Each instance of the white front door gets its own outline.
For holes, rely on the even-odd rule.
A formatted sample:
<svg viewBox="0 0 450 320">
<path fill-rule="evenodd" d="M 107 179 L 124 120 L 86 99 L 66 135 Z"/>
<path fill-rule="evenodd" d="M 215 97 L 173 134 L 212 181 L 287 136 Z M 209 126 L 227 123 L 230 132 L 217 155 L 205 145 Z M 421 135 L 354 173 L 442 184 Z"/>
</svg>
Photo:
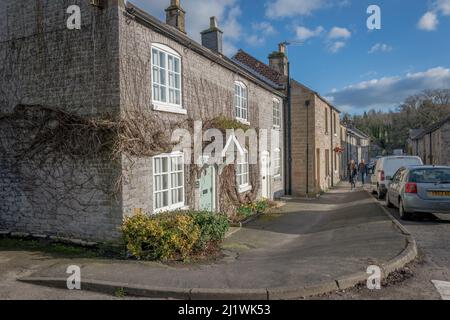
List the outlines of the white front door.
<svg viewBox="0 0 450 320">
<path fill-rule="evenodd" d="M 262 197 L 268 199 L 270 199 L 270 153 L 266 151 L 261 154 L 261 183 Z"/>
<path fill-rule="evenodd" d="M 213 212 L 215 209 L 215 171 L 214 167 L 210 165 L 202 171 L 200 181 L 200 210 L 205 211 Z"/>
</svg>

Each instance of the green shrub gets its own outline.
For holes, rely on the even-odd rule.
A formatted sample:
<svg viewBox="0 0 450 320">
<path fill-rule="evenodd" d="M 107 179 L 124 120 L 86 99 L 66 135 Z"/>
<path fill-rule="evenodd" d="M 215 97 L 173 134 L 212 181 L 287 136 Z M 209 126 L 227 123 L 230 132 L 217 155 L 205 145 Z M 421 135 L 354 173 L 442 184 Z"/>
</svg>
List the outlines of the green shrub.
<svg viewBox="0 0 450 320">
<path fill-rule="evenodd" d="M 205 250 L 210 244 L 216 245 L 221 242 L 224 238 L 227 231 L 229 227 L 229 223 L 227 215 L 222 214 L 216 214 L 209 212 L 204 211 L 202 212 L 191 211 L 187 213 L 193 220 L 195 224 L 199 227 L 200 231 L 200 235 L 195 247 L 196 250 L 201 251 Z"/>
<path fill-rule="evenodd" d="M 260 213 L 264 213 L 268 210 L 270 205 L 269 204 L 269 200 L 265 199 L 259 200 L 261 201 L 256 202 L 256 206 L 255 207 L 257 212 Z"/>
<path fill-rule="evenodd" d="M 238 207 L 237 212 L 239 216 L 243 216 L 244 218 L 249 216 L 253 214 L 254 214 L 254 207 L 252 203 L 248 203 L 250 204 L 240 205 L 242 206 Z"/>
<path fill-rule="evenodd" d="M 125 244 L 130 254 L 138 259 L 161 260 L 168 260 L 181 259 L 185 260 L 194 253 L 200 253 L 208 248 L 210 244 L 217 244 L 222 241 L 228 228 L 228 222 L 227 217 L 221 214 L 215 214 L 207 212 L 181 211 L 180 212 L 162 213 L 152 216 L 141 214 L 126 218 L 123 224 L 122 229 Z"/>
<path fill-rule="evenodd" d="M 238 207 L 237 212 L 238 216 L 241 216 L 245 218 L 257 213 L 264 213 L 268 210 L 269 206 L 269 202 L 267 199 L 263 199 L 256 202 L 251 202 L 247 204 L 242 205 Z"/>
</svg>

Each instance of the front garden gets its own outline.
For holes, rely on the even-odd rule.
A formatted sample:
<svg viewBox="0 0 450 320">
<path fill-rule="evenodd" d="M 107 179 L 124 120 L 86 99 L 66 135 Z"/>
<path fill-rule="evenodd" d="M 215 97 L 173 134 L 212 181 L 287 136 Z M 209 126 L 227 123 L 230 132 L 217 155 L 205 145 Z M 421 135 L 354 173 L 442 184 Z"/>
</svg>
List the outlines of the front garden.
<svg viewBox="0 0 450 320">
<path fill-rule="evenodd" d="M 141 260 L 172 261 L 184 261 L 211 256 L 220 252 L 221 245 L 231 224 L 239 223 L 247 220 L 251 217 L 266 212 L 271 204 L 268 200 L 261 200 L 240 206 L 234 216 L 230 218 L 226 214 L 196 211 L 187 211 L 167 212 L 156 215 L 148 215 L 140 213 L 125 219 L 122 228 L 124 241 L 128 254 L 132 257 Z"/>
</svg>

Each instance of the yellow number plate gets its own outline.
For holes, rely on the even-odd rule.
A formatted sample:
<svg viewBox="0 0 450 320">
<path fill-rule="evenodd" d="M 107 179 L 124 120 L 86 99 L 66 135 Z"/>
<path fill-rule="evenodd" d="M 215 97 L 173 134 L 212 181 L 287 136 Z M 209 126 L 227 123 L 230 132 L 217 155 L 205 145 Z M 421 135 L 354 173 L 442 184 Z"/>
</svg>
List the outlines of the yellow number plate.
<svg viewBox="0 0 450 320">
<path fill-rule="evenodd" d="M 433 196 L 446 197 L 450 197 L 450 191 L 432 191 L 431 194 Z"/>
</svg>

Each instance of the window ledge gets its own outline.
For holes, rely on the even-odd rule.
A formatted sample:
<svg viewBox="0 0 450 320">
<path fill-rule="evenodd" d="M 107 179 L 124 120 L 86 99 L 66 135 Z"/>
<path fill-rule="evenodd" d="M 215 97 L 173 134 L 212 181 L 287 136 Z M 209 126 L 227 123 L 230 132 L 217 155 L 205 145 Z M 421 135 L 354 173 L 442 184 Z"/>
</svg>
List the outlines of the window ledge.
<svg viewBox="0 0 450 320">
<path fill-rule="evenodd" d="M 273 125 L 273 129 L 279 131 L 281 131 L 281 126 L 277 125 Z"/>
<path fill-rule="evenodd" d="M 272 178 L 276 181 L 283 180 L 281 178 L 281 174 L 277 174 L 279 175 L 276 175 Z"/>
<path fill-rule="evenodd" d="M 186 115 L 188 111 L 180 106 L 176 106 L 160 103 L 156 103 L 154 102 L 152 106 L 152 109 L 156 111 L 168 112 L 169 113 L 181 114 Z"/>
<path fill-rule="evenodd" d="M 252 190 L 252 186 L 250 185 L 247 186 L 239 187 L 239 193 L 244 193 Z"/>
<path fill-rule="evenodd" d="M 154 214 L 158 214 L 163 212 L 167 212 L 181 210 L 189 210 L 189 206 L 183 204 L 181 205 L 175 205 L 154 210 Z"/>
<path fill-rule="evenodd" d="M 240 118 L 236 117 L 236 120 L 240 122 L 245 125 L 248 125 L 249 127 L 250 123 L 248 120 L 247 120 Z"/>
</svg>

